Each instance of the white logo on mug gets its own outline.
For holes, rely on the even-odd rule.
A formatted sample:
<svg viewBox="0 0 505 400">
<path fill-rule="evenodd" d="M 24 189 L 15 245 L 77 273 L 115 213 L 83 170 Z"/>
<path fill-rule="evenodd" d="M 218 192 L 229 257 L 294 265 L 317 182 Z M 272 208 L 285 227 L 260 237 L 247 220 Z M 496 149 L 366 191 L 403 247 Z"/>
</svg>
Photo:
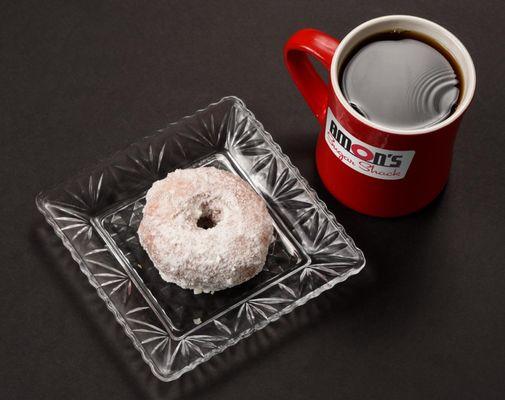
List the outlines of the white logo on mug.
<svg viewBox="0 0 505 400">
<path fill-rule="evenodd" d="M 326 122 L 325 139 L 330 148 L 340 161 L 349 167 L 360 173 L 374 178 L 388 180 L 398 180 L 404 178 L 407 172 L 416 151 L 405 151 L 389 150 L 375 147 L 360 140 L 344 129 L 337 121 L 330 108 L 328 108 Z"/>
</svg>

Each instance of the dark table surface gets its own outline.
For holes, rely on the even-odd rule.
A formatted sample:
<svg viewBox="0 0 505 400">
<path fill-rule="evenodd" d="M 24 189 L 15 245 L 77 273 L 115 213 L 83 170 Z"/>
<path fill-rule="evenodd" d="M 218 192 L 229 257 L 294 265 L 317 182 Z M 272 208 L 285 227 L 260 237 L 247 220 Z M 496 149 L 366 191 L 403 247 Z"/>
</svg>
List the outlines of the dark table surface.
<svg viewBox="0 0 505 400">
<path fill-rule="evenodd" d="M 505 146 L 503 3 L 499 1 L 419 1 L 410 5 L 397 1 L 361 1 L 254 2 L 92 1 L 11 2 L 3 5 L 0 14 L 0 54 L 1 222 L 0 226 L 2 275 L 0 282 L 0 398 L 5 399 L 252 399 L 393 399 L 497 399 L 505 397 L 505 220 L 505 163 L 502 157 Z M 156 380 L 106 308 L 36 211 L 34 200 L 36 193 L 65 179 L 159 127 L 231 93 L 242 98 L 332 210 L 367 256 L 367 268 L 360 274 L 174 382 L 165 384 Z M 356 25 L 372 17 L 396 13 L 414 14 L 439 22 L 459 36 L 475 59 L 478 81 L 476 97 L 462 125 L 456 145 L 451 180 L 442 195 L 422 212 L 399 219 L 378 219 L 357 214 L 332 199 L 321 185 L 312 159 L 318 125 L 286 73 L 281 58 L 283 42 L 298 28 L 315 27 L 341 37 Z"/>
</svg>

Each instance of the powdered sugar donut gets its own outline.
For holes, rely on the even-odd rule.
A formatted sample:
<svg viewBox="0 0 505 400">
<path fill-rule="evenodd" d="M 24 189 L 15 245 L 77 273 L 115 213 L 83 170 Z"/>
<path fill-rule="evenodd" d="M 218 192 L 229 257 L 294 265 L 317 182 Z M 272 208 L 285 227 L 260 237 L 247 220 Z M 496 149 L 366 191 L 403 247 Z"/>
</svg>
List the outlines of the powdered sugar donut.
<svg viewBox="0 0 505 400">
<path fill-rule="evenodd" d="M 236 175 L 211 167 L 202 167 L 193 169 L 177 170 L 168 174 L 166 178 L 155 182 L 147 194 L 143 217 L 138 230 L 140 242 L 165 281 L 174 283 L 185 289 L 193 289 L 195 293 L 222 290 L 239 284 L 251 278 L 261 271 L 265 262 L 269 246 L 273 239 L 273 222 L 261 197 L 254 192 L 248 184 Z"/>
</svg>

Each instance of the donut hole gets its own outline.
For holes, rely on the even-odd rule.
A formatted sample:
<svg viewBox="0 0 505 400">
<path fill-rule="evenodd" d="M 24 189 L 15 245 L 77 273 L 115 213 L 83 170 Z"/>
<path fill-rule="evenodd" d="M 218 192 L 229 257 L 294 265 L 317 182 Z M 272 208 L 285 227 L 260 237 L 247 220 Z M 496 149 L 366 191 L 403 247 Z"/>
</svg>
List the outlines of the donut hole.
<svg viewBox="0 0 505 400">
<path fill-rule="evenodd" d="M 208 205 L 202 205 L 202 212 L 196 223 L 197 227 L 205 230 L 214 228 L 218 224 L 220 217 L 221 212 L 222 211 L 210 208 Z"/>
<path fill-rule="evenodd" d="M 210 229 L 216 226 L 216 222 L 208 215 L 202 215 L 197 221 L 197 227 L 201 228 L 202 229 Z"/>
</svg>

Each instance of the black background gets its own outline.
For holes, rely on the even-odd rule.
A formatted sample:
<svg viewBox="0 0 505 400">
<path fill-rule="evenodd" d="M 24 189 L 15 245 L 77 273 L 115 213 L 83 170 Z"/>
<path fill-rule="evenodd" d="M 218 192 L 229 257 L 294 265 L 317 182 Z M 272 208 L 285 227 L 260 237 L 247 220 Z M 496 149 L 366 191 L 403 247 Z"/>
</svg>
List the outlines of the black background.
<svg viewBox="0 0 505 400">
<path fill-rule="evenodd" d="M 401 399 L 497 399 L 505 396 L 505 274 L 504 59 L 503 23 L 505 16 L 502 1 L 335 1 L 231 1 L 227 2 L 123 1 L 91 1 L 4 2 L 0 11 L 0 115 L 1 159 L 0 398 L 5 399 L 160 399 L 171 398 L 218 399 Z M 153 377 L 130 342 L 34 208 L 35 193 L 69 177 L 159 127 L 231 93 L 242 98 L 325 201 L 367 256 L 367 268 L 360 274 L 174 382 L 162 384 Z M 400 219 L 380 219 L 359 215 L 334 201 L 321 185 L 312 161 L 318 125 L 285 71 L 282 60 L 282 44 L 296 29 L 313 26 L 339 37 L 366 19 L 392 13 L 412 14 L 432 19 L 455 33 L 469 49 L 477 68 L 477 95 L 460 129 L 450 181 L 442 195 L 423 211 Z"/>
</svg>

